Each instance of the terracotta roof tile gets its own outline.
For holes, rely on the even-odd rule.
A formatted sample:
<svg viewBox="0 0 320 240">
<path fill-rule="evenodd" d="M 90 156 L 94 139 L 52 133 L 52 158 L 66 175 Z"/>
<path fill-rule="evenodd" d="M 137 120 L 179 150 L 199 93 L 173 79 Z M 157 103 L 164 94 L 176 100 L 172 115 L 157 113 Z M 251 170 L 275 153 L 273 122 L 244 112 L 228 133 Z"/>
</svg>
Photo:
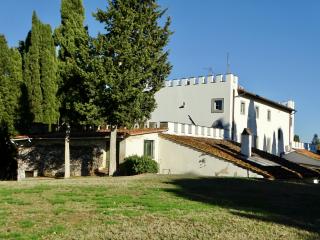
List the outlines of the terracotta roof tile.
<svg viewBox="0 0 320 240">
<path fill-rule="evenodd" d="M 233 163 L 238 166 L 244 168 L 268 178 L 274 178 L 271 174 L 257 167 L 252 165 L 248 162 L 243 159 L 240 152 L 241 151 L 239 146 L 231 142 L 224 140 L 219 140 L 206 138 L 202 138 L 185 136 L 181 136 L 165 134 L 159 135 L 165 139 L 185 145 L 217 157 Z"/>
<path fill-rule="evenodd" d="M 117 133 L 131 136 L 147 134 L 156 133 L 160 133 L 168 130 L 165 128 L 139 128 L 137 129 L 119 129 L 118 128 Z M 110 129 L 105 129 L 107 130 L 101 130 L 97 132 L 105 133 L 109 133 L 110 131 Z"/>
<path fill-rule="evenodd" d="M 320 155 L 312 152 L 305 149 L 296 149 L 294 150 L 298 153 L 314 159 L 317 160 L 319 160 L 320 162 Z"/>
</svg>

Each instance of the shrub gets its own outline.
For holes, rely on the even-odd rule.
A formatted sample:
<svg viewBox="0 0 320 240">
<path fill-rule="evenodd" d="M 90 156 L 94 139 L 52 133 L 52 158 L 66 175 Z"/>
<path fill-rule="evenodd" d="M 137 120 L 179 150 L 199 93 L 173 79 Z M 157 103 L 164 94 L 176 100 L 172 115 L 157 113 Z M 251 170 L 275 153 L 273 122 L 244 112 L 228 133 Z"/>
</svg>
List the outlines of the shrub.
<svg viewBox="0 0 320 240">
<path fill-rule="evenodd" d="M 140 156 L 134 155 L 124 159 L 124 161 L 120 166 L 119 171 L 120 169 L 120 175 L 127 175 L 127 176 L 131 175 L 135 175 L 145 173 L 157 173 L 158 171 L 158 166 L 157 162 L 146 156 Z"/>
</svg>

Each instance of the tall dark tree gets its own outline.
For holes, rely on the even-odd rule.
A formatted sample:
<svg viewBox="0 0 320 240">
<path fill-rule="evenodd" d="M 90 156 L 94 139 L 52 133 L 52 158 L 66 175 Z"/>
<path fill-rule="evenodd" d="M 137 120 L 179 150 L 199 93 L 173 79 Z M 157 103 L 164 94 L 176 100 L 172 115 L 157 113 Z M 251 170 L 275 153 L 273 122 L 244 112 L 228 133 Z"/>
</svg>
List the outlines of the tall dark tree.
<svg viewBox="0 0 320 240">
<path fill-rule="evenodd" d="M 170 73 L 171 67 L 168 61 L 168 51 L 164 48 L 167 46 L 171 33 L 169 29 L 170 21 L 168 16 L 161 27 L 159 23 L 166 11 L 161 9 L 155 0 L 110 0 L 108 9 L 105 11 L 99 9 L 95 15 L 96 19 L 105 25 L 106 33 L 98 35 L 97 46 L 97 56 L 99 57 L 101 65 L 100 69 L 101 73 L 101 88 L 102 104 L 107 122 L 112 125 L 119 126 L 131 127 L 136 123 L 141 123 L 150 117 L 151 112 L 155 109 L 156 105 L 154 95 L 163 85 L 165 80 Z"/>
<path fill-rule="evenodd" d="M 52 32 L 50 25 L 41 25 L 41 33 L 40 50 L 41 48 L 40 57 L 40 62 L 41 86 L 43 99 L 42 106 L 43 111 L 42 122 L 50 125 L 58 122 L 59 116 L 59 102 L 56 95 L 58 90 L 57 75 L 57 63 L 56 52 Z"/>
<path fill-rule="evenodd" d="M 96 83 L 95 71 L 92 64 L 92 52 L 91 40 L 89 36 L 87 27 L 84 26 L 85 15 L 82 0 L 61 0 L 61 25 L 55 30 L 55 39 L 56 43 L 59 47 L 59 69 L 60 85 L 59 94 L 62 102 L 61 109 L 62 118 L 74 125 L 98 125 L 102 122 L 99 116 L 100 111 L 96 103 L 97 96 L 96 91 L 97 81 Z"/>
<path fill-rule="evenodd" d="M 30 111 L 33 115 L 33 122 L 49 124 L 50 125 L 57 122 L 59 118 L 59 102 L 56 96 L 58 88 L 57 77 L 57 63 L 55 47 L 53 39 L 52 32 L 50 25 L 43 24 L 38 18 L 34 11 L 32 18 L 32 28 L 25 42 L 20 44 L 20 51 L 24 53 L 24 78 L 29 100 Z"/>
<path fill-rule="evenodd" d="M 18 50 L 13 48 L 11 50 L 8 46 L 5 37 L 2 35 L 0 35 L 0 105 L 1 103 L 0 112 L 0 119 L 4 120 L 8 126 L 9 132 L 12 133 L 14 132 L 18 117 L 17 113 L 19 105 L 20 90 L 19 88 L 22 81 L 22 75 L 21 56 Z"/>
<path fill-rule="evenodd" d="M 16 161 L 17 151 L 16 146 L 12 143 L 10 139 L 10 135 L 7 123 L 4 121 L 0 121 L 0 174 L 0 180 L 16 180 L 17 178 L 17 159 Z"/>
<path fill-rule="evenodd" d="M 40 27 L 41 23 L 37 16 L 35 12 L 33 12 L 32 21 L 32 27 L 30 35 L 29 44 L 31 45 L 26 46 L 26 54 L 24 58 L 24 80 L 27 86 L 30 105 L 31 111 L 33 115 L 33 121 L 37 123 L 42 123 L 43 119 L 43 108 L 42 104 L 43 100 L 43 96 L 41 86 L 41 81 L 40 58 L 40 51 L 41 31 Z"/>
</svg>

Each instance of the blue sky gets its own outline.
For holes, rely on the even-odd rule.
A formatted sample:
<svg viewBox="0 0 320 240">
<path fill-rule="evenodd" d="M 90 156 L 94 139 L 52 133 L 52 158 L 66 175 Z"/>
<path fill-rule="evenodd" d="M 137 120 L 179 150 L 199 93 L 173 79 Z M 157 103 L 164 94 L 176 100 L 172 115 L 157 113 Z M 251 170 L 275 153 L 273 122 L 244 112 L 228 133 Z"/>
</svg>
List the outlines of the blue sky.
<svg viewBox="0 0 320 240">
<path fill-rule="evenodd" d="M 248 90 L 277 101 L 292 99 L 296 101 L 296 124 L 295 131 L 305 141 L 310 141 L 314 133 L 320 133 L 320 112 L 319 108 L 320 96 L 320 76 L 318 72 L 320 65 L 320 0 L 214 0 L 158 0 L 161 6 L 168 9 L 167 15 L 172 17 L 172 29 L 174 33 L 169 44 L 170 58 L 173 68 L 170 79 L 194 76 L 207 75 L 209 72 L 207 68 L 212 68 L 214 73 L 226 73 L 226 54 L 230 52 L 231 71 L 238 75 L 240 79 L 240 84 Z M 0 17 L 0 32 L 6 36 L 10 46 L 16 46 L 19 40 L 23 40 L 26 36 L 31 27 L 32 10 L 36 10 L 38 15 L 43 22 L 50 23 L 52 27 L 56 27 L 60 21 L 60 0 L 1 0 Z M 93 37 L 98 31 L 102 31 L 103 27 L 92 18 L 92 13 L 98 8 L 106 8 L 107 0 L 84 0 L 87 18 L 90 33 Z"/>
</svg>

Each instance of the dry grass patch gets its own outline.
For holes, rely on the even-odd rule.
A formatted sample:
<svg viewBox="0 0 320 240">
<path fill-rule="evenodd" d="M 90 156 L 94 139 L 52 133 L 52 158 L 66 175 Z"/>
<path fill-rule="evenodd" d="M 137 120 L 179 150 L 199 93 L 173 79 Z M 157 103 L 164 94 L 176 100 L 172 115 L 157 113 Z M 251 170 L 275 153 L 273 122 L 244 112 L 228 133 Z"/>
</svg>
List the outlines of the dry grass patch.
<svg viewBox="0 0 320 240">
<path fill-rule="evenodd" d="M 238 178 L 198 178 L 179 176 L 142 175 L 133 177 L 77 178 L 66 180 L 36 180 L 17 182 L 0 182 L 0 239 L 269 239 L 304 239 L 308 240 L 320 238 L 320 208 L 317 204 L 320 195 L 319 186 L 303 184 L 242 179 Z"/>
</svg>

